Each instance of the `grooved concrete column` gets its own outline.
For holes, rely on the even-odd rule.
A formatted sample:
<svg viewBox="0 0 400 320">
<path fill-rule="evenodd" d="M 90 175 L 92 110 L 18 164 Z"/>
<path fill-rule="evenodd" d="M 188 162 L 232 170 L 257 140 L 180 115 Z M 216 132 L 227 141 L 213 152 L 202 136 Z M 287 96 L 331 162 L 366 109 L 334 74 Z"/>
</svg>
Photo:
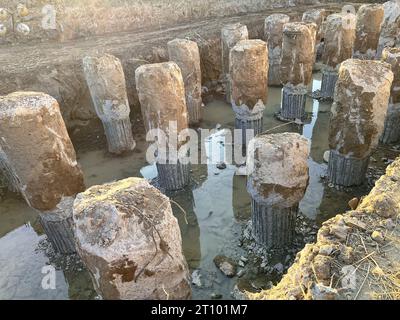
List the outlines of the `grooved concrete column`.
<svg viewBox="0 0 400 320">
<path fill-rule="evenodd" d="M 307 24 L 299 22 L 285 24 L 283 32 L 282 57 L 281 62 L 281 80 L 284 85 L 280 119 L 290 121 L 298 118 L 299 114 L 303 117 L 305 112 L 306 90 L 306 86 L 311 82 L 312 78 L 313 65 L 315 57 L 314 55 L 315 47 L 315 24 Z"/>
<path fill-rule="evenodd" d="M 337 66 L 342 62 L 352 57 L 352 55 L 355 37 L 355 15 L 351 14 L 332 14 L 327 17 L 325 25 L 324 46 L 324 50 L 322 56 L 322 61 L 324 65 L 322 72 L 321 97 L 332 99 L 337 78 Z"/>
<path fill-rule="evenodd" d="M 361 184 L 364 179 L 370 155 L 377 145 L 384 128 L 384 124 L 390 93 L 390 89 L 393 79 L 393 74 L 388 64 L 377 61 L 371 61 L 348 59 L 342 63 L 339 69 L 339 75 L 336 87 L 329 131 L 329 145 L 331 150 L 328 168 L 328 176 L 331 183 L 341 186 L 351 186 Z"/>
<path fill-rule="evenodd" d="M 78 194 L 73 207 L 74 232 L 77 245 L 77 251 L 90 272 L 95 289 L 104 299 L 145 300 L 189 299 L 191 295 L 188 268 L 182 252 L 182 240 L 177 220 L 173 215 L 169 199 L 145 180 L 140 178 L 131 178 L 115 182 L 92 187 L 82 193 Z"/>
<path fill-rule="evenodd" d="M 202 119 L 201 110 L 202 106 L 201 87 L 201 78 L 200 55 L 198 46 L 196 42 L 184 39 L 176 39 L 168 42 L 169 61 L 175 61 L 181 70 L 185 88 L 185 94 L 190 124 L 196 124 Z"/>
<path fill-rule="evenodd" d="M 248 177 L 247 189 L 252 199 L 252 223 L 253 235 L 257 242 L 268 248 L 281 248 L 290 243 L 294 236 L 296 217 L 298 210 L 298 204 L 303 197 L 309 181 L 308 163 L 309 143 L 305 137 L 295 133 L 261 135 L 252 139 L 249 148 L 247 161 Z"/>
<path fill-rule="evenodd" d="M 268 44 L 268 52 L 269 64 L 268 81 L 269 85 L 274 86 L 281 86 L 280 71 L 280 67 L 283 35 L 283 31 L 284 25 L 290 21 L 290 17 L 285 14 L 272 14 L 265 19 L 264 28 L 264 37 Z"/>
<path fill-rule="evenodd" d="M 176 190 L 181 189 L 190 183 L 190 165 L 180 163 L 177 157 L 171 159 L 171 154 L 180 148 L 185 142 L 177 142 L 177 135 L 183 130 L 188 128 L 188 114 L 186 106 L 184 85 L 182 75 L 180 69 L 176 63 L 172 62 L 150 64 L 141 66 L 135 72 L 136 84 L 146 129 L 148 131 L 152 129 L 159 129 L 165 134 L 166 144 L 159 140 L 158 143 L 157 166 L 160 186 L 168 190 Z M 171 128 L 171 124 L 175 125 Z"/>
<path fill-rule="evenodd" d="M 262 119 L 267 99 L 268 87 L 268 51 L 267 44 L 261 40 L 242 40 L 230 51 L 230 68 L 231 90 L 231 101 L 232 107 L 235 113 L 236 125 L 236 129 L 242 129 L 244 136 L 248 128 L 254 130 L 254 135 L 261 133 L 262 129 Z M 243 139 L 243 143 L 246 143 L 247 139 Z"/>
<path fill-rule="evenodd" d="M 377 58 L 380 58 L 383 50 L 386 47 L 393 47 L 397 45 L 396 42 L 400 40 L 400 0 L 392 0 L 386 2 L 383 4 L 384 10 L 384 17 L 381 29 L 378 46 Z"/>
<path fill-rule="evenodd" d="M 63 196 L 71 196 L 84 190 L 83 174 L 76 160 L 76 155 L 56 100 L 47 94 L 35 92 L 16 92 L 0 98 L 0 165 L 13 189 L 19 191 L 30 206 L 39 210 L 49 210 L 55 208 Z"/>
<path fill-rule="evenodd" d="M 222 60 L 222 77 L 226 87 L 226 102 L 231 103 L 231 92 L 229 74 L 229 64 L 230 66 L 229 57 L 230 51 L 239 41 L 248 39 L 248 31 L 247 26 L 243 25 L 239 23 L 230 24 L 223 27 L 221 31 Z"/>
<path fill-rule="evenodd" d="M 354 48 L 353 58 L 366 59 L 374 59 L 376 55 L 377 51 L 381 28 L 384 16 L 384 7 L 380 4 L 367 4 L 361 6 L 357 12 L 356 35 L 355 41 Z"/>
<path fill-rule="evenodd" d="M 389 101 L 388 111 L 385 122 L 385 126 L 384 131 L 381 138 L 381 142 L 386 143 L 392 143 L 396 142 L 400 140 L 400 48 L 385 48 L 382 53 L 382 61 L 390 64 L 394 77 L 391 89 L 391 93 Z"/>
<path fill-rule="evenodd" d="M 385 144 L 395 143 L 399 141 L 400 141 L 400 103 L 394 104 L 389 103 L 386 117 L 385 121 L 384 130 L 380 139 L 381 142 Z"/>
<path fill-rule="evenodd" d="M 39 214 L 39 219 L 42 226 L 45 232 L 55 251 L 62 254 L 71 254 L 76 252 L 75 243 L 73 232 L 72 210 L 73 208 L 74 197 L 64 197 L 60 202 L 54 210 L 43 212 Z"/>
<path fill-rule="evenodd" d="M 111 55 L 107 54 L 100 57 L 86 57 L 82 60 L 86 79 L 97 114 L 103 124 L 108 145 L 108 149 L 110 153 L 119 154 L 133 150 L 135 146 L 130 119 L 129 117 L 130 111 L 127 95 L 125 78 L 122 65 L 119 59 Z"/>
</svg>

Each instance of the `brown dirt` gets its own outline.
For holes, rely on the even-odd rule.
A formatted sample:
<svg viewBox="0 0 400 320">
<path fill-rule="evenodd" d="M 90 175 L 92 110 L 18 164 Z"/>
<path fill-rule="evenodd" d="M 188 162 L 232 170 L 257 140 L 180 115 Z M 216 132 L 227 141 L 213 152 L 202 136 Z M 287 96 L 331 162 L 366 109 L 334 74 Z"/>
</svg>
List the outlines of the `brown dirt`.
<svg viewBox="0 0 400 320">
<path fill-rule="evenodd" d="M 306 245 L 304 249 L 297 254 L 295 261 L 281 281 L 276 287 L 254 294 L 248 294 L 249 299 L 355 299 L 400 299 L 400 274 L 399 270 L 400 246 L 399 201 L 400 195 L 400 157 L 394 162 L 388 167 L 385 175 L 378 180 L 369 195 L 361 199 L 360 204 L 354 209 L 324 222 L 318 233 L 316 243 Z M 350 287 L 344 280 L 348 274 L 355 280 L 354 285 Z M 346 274 L 344 267 L 352 271 Z"/>
<path fill-rule="evenodd" d="M 159 62 L 168 60 L 166 46 L 168 41 L 178 37 L 191 39 L 198 43 L 202 61 L 202 81 L 205 86 L 212 87 L 218 81 L 221 70 L 221 51 L 219 38 L 221 27 L 225 24 L 240 21 L 248 26 L 251 38 L 262 38 L 264 19 L 268 14 L 282 12 L 291 15 L 293 20 L 299 20 L 303 11 L 310 7 L 304 6 L 294 8 L 284 8 L 243 15 L 219 18 L 212 18 L 174 26 L 174 27 L 114 34 L 79 39 L 62 43 L 57 42 L 29 43 L 10 46 L 0 46 L 0 93 L 5 94 L 18 90 L 27 90 L 40 91 L 50 94 L 58 100 L 65 121 L 69 129 L 80 128 L 88 125 L 96 117 L 82 70 L 82 58 L 87 55 L 110 53 L 121 59 L 126 70 L 128 59 L 135 58 L 152 62 Z M 140 107 L 131 103 L 131 114 L 134 119 L 141 118 Z M 339 9 L 338 4 L 328 4 L 313 7 L 324 7 L 330 10 Z M 134 96 L 135 92 L 128 92 L 128 96 Z"/>
</svg>

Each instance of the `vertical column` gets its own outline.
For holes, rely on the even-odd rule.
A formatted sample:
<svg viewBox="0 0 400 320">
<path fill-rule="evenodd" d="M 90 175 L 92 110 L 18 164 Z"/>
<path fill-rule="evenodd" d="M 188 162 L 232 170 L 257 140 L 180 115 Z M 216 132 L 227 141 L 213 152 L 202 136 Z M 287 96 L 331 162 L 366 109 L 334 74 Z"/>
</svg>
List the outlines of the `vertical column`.
<svg viewBox="0 0 400 320">
<path fill-rule="evenodd" d="M 145 300 L 189 299 L 192 295 L 188 279 L 188 267 L 182 253 L 182 241 L 177 220 L 173 215 L 169 199 L 145 180 L 140 178 L 130 178 L 111 183 L 92 187 L 77 196 L 73 209 L 74 232 L 77 245 L 77 251 L 90 272 L 95 289 L 104 299 Z"/>
<path fill-rule="evenodd" d="M 341 186 L 349 186 L 360 185 L 364 181 L 370 155 L 376 146 L 383 131 L 385 118 L 390 94 L 390 90 L 393 79 L 393 74 L 388 64 L 377 61 L 371 61 L 349 59 L 340 64 L 338 80 L 336 86 L 329 131 L 329 140 L 330 154 L 328 166 L 328 175 L 330 183 Z"/>
<path fill-rule="evenodd" d="M 303 13 L 302 20 L 302 22 L 307 23 L 312 23 L 316 24 L 317 27 L 316 44 L 318 44 L 323 36 L 322 26 L 327 14 L 325 9 L 313 9 L 307 11 Z"/>
<path fill-rule="evenodd" d="M 177 135 L 183 130 L 188 128 L 188 116 L 185 99 L 185 93 L 183 80 L 181 72 L 177 64 L 173 62 L 165 62 L 167 63 L 150 64 L 139 67 L 136 71 L 135 75 L 138 94 L 146 129 L 147 131 L 154 129 L 161 131 L 165 135 L 166 141 L 158 140 L 157 160 L 158 177 L 160 185 L 167 190 L 171 191 L 181 189 L 190 183 L 190 164 L 182 164 L 179 160 L 176 155 L 177 150 L 183 146 L 184 142 L 177 142 Z"/>
<path fill-rule="evenodd" d="M 381 26 L 383 21 L 384 15 L 384 10 L 382 4 L 367 4 L 361 6 L 357 12 L 356 35 L 354 47 L 353 58 L 364 59 L 374 59 L 376 55 L 381 30 Z"/>
<path fill-rule="evenodd" d="M 391 93 L 389 101 L 388 110 L 385 122 L 384 131 L 381 137 L 381 143 L 394 143 L 400 141 L 400 48 L 384 48 L 382 55 L 382 61 L 390 64 L 392 71 L 394 75 L 394 79 L 392 84 Z"/>
<path fill-rule="evenodd" d="M 324 21 L 326 17 L 326 13 L 325 9 L 313 9 L 307 11 L 303 13 L 302 20 L 302 22 L 309 24 L 314 24 L 316 28 L 315 42 L 314 57 L 315 55 L 314 62 L 314 63 L 320 58 L 320 54 L 323 49 L 323 45 L 324 43 L 320 41 L 323 37 L 323 29 L 322 29 Z"/>
<path fill-rule="evenodd" d="M 267 44 L 261 40 L 243 40 L 231 49 L 230 56 L 231 101 L 232 107 L 235 113 L 235 128 L 242 130 L 244 138 L 242 142 L 246 145 L 246 130 L 253 130 L 255 135 L 262 132 L 263 118 L 263 112 L 266 105 L 268 89 L 268 53 Z"/>
<path fill-rule="evenodd" d="M 201 79 L 200 56 L 199 49 L 197 43 L 186 39 L 176 39 L 168 42 L 169 61 L 173 61 L 180 67 L 185 87 L 185 95 L 189 118 L 189 124 L 198 124 L 202 117 L 201 114 L 202 101 L 201 92 Z"/>
<path fill-rule="evenodd" d="M 381 57 L 383 49 L 386 47 L 392 47 L 396 46 L 396 40 L 400 41 L 400 0 L 392 0 L 386 2 L 383 4 L 384 10 L 384 17 L 381 29 L 378 46 L 377 58 Z"/>
<path fill-rule="evenodd" d="M 268 81 L 269 85 L 276 86 L 281 86 L 280 71 L 280 67 L 282 47 L 283 33 L 283 29 L 285 24 L 289 22 L 290 18 L 287 14 L 272 14 L 265 19 L 264 28 L 264 37 L 268 44 L 268 56 L 269 64 Z"/>
<path fill-rule="evenodd" d="M 97 114 L 103 124 L 108 145 L 109 153 L 120 154 L 134 149 L 135 144 L 132 133 L 132 128 L 129 116 L 130 112 L 126 89 L 126 84 L 122 65 L 119 59 L 111 55 L 107 54 L 100 57 L 86 57 L 82 60 L 86 79 Z"/>
<path fill-rule="evenodd" d="M 248 39 L 248 30 L 246 26 L 239 23 L 230 24 L 223 27 L 221 31 L 222 60 L 222 78 L 225 84 L 226 96 L 226 102 L 231 103 L 231 92 L 229 74 L 229 64 L 230 66 L 229 57 L 230 51 L 239 41 Z"/>
<path fill-rule="evenodd" d="M 252 199 L 252 225 L 253 235 L 257 242 L 268 248 L 281 248 L 290 243 L 294 236 L 296 217 L 298 210 L 298 204 L 303 197 L 308 184 L 309 178 L 307 159 L 309 154 L 309 144 L 306 138 L 296 133 L 283 133 L 279 134 L 260 135 L 254 138 L 249 145 L 247 164 L 249 172 L 247 189 Z"/>
<path fill-rule="evenodd" d="M 336 83 L 338 77 L 337 68 L 340 63 L 350 58 L 351 58 L 355 39 L 355 14 L 332 14 L 327 17 L 325 25 L 324 48 L 322 59 L 324 66 L 322 70 L 322 81 L 320 94 L 321 98 L 329 99 L 333 99 L 333 96 Z"/>
<path fill-rule="evenodd" d="M 33 92 L 16 92 L 0 98 L 0 166 L 6 174 L 7 179 L 14 190 L 19 191 L 30 206 L 39 210 L 49 210 L 55 208 L 63 196 L 72 196 L 84 189 L 83 175 L 76 159 L 75 151 L 70 139 L 57 102 L 54 98 L 43 93 Z"/>
<path fill-rule="evenodd" d="M 73 232 L 72 210 L 73 208 L 74 197 L 64 197 L 57 205 L 55 209 L 49 211 L 41 212 L 39 215 L 39 220 L 45 232 L 55 251 L 62 254 L 71 254 L 76 252 L 75 243 Z"/>
<path fill-rule="evenodd" d="M 286 121 L 290 121 L 304 118 L 305 114 L 305 108 L 307 89 L 307 85 L 312 81 L 312 75 L 314 59 L 315 41 L 315 31 L 314 27 L 304 23 L 296 22 L 285 24 L 283 32 L 283 39 L 281 65 L 281 80 L 284 85 L 282 95 L 282 104 L 279 119 Z"/>
</svg>

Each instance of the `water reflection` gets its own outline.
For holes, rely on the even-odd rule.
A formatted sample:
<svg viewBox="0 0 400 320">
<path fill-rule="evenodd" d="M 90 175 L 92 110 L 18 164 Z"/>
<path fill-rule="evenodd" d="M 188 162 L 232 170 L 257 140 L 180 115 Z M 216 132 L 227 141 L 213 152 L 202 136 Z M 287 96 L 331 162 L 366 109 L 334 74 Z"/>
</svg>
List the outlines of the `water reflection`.
<svg viewBox="0 0 400 320">
<path fill-rule="evenodd" d="M 232 203 L 233 211 L 235 219 L 239 222 L 248 221 L 251 217 L 251 198 L 247 191 L 246 185 L 247 181 L 246 176 L 234 174 L 233 176 L 232 191 Z"/>
<path fill-rule="evenodd" d="M 45 239 L 45 236 L 39 236 L 29 224 L 19 227 L 0 238 L 0 299 L 68 299 L 68 287 L 62 271 L 56 270 L 56 290 L 50 289 L 46 290 L 42 288 L 42 282 L 44 275 L 42 272 L 42 268 L 49 264 L 49 259 L 42 250 L 38 249 L 39 243 Z"/>
<path fill-rule="evenodd" d="M 182 249 L 190 269 L 199 268 L 202 256 L 200 242 L 200 228 L 197 216 L 196 215 L 196 206 L 192 190 L 188 187 L 182 192 L 177 192 L 169 195 L 173 202 L 171 203 L 175 216 L 177 217 L 181 232 L 182 240 Z"/>
</svg>

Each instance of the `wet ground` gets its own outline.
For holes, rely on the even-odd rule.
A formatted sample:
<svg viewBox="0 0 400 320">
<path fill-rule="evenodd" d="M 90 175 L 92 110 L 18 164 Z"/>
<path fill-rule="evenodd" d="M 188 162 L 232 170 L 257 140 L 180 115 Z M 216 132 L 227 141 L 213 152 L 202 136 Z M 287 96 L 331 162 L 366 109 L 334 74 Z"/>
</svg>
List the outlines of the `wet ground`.
<svg viewBox="0 0 400 320">
<path fill-rule="evenodd" d="M 372 157 L 369 183 L 359 188 L 340 191 L 329 188 L 323 179 L 327 166 L 323 159 L 324 152 L 328 149 L 329 103 L 320 103 L 309 98 L 306 106 L 310 116 L 308 123 L 303 126 L 293 124 L 285 125 L 274 118 L 274 113 L 280 109 L 280 88 L 270 88 L 268 102 L 264 117 L 264 129 L 272 133 L 286 131 L 300 132 L 311 140 L 310 160 L 310 183 L 304 198 L 300 203 L 299 228 L 295 244 L 284 253 L 267 253 L 253 245 L 248 238 L 248 221 L 250 217 L 250 199 L 246 191 L 246 177 L 235 174 L 237 167 L 229 164 L 225 169 L 218 169 L 215 164 L 223 153 L 224 143 L 223 129 L 232 129 L 234 125 L 234 115 L 229 105 L 221 100 L 214 100 L 205 107 L 202 128 L 219 128 L 219 132 L 205 140 L 204 145 L 216 147 L 208 155 L 213 164 L 192 166 L 193 183 L 186 190 L 168 195 L 182 206 L 185 213 L 173 203 L 174 211 L 181 228 L 184 253 L 197 284 L 193 286 L 193 298 L 200 299 L 214 297 L 231 298 L 235 286 L 254 291 L 275 284 L 292 260 L 295 253 L 308 241 L 313 241 L 318 226 L 327 219 L 347 209 L 347 203 L 350 199 L 367 193 L 374 179 L 381 174 L 389 159 L 393 159 L 399 152 L 390 147 L 380 148 Z M 7 193 L 0 202 L 0 299 L 92 299 L 96 297 L 88 275 L 83 266 L 72 257 L 68 259 L 59 257 L 54 253 L 37 221 L 37 212 L 29 207 L 16 194 Z M 121 158 L 113 157 L 107 154 L 104 149 L 88 148 L 77 146 L 78 159 L 84 172 L 87 186 L 98 184 L 131 176 L 142 176 L 149 179 L 156 178 L 156 168 L 146 163 L 145 156 L 146 144 L 144 135 L 135 135 L 137 147 L 134 153 Z M 240 277 L 227 278 L 215 266 L 212 259 L 220 254 L 230 257 L 240 264 Z M 55 289 L 43 289 L 42 284 L 48 265 L 54 266 L 56 270 Z M 320 88 L 320 74 L 316 74 L 311 90 Z"/>
</svg>

